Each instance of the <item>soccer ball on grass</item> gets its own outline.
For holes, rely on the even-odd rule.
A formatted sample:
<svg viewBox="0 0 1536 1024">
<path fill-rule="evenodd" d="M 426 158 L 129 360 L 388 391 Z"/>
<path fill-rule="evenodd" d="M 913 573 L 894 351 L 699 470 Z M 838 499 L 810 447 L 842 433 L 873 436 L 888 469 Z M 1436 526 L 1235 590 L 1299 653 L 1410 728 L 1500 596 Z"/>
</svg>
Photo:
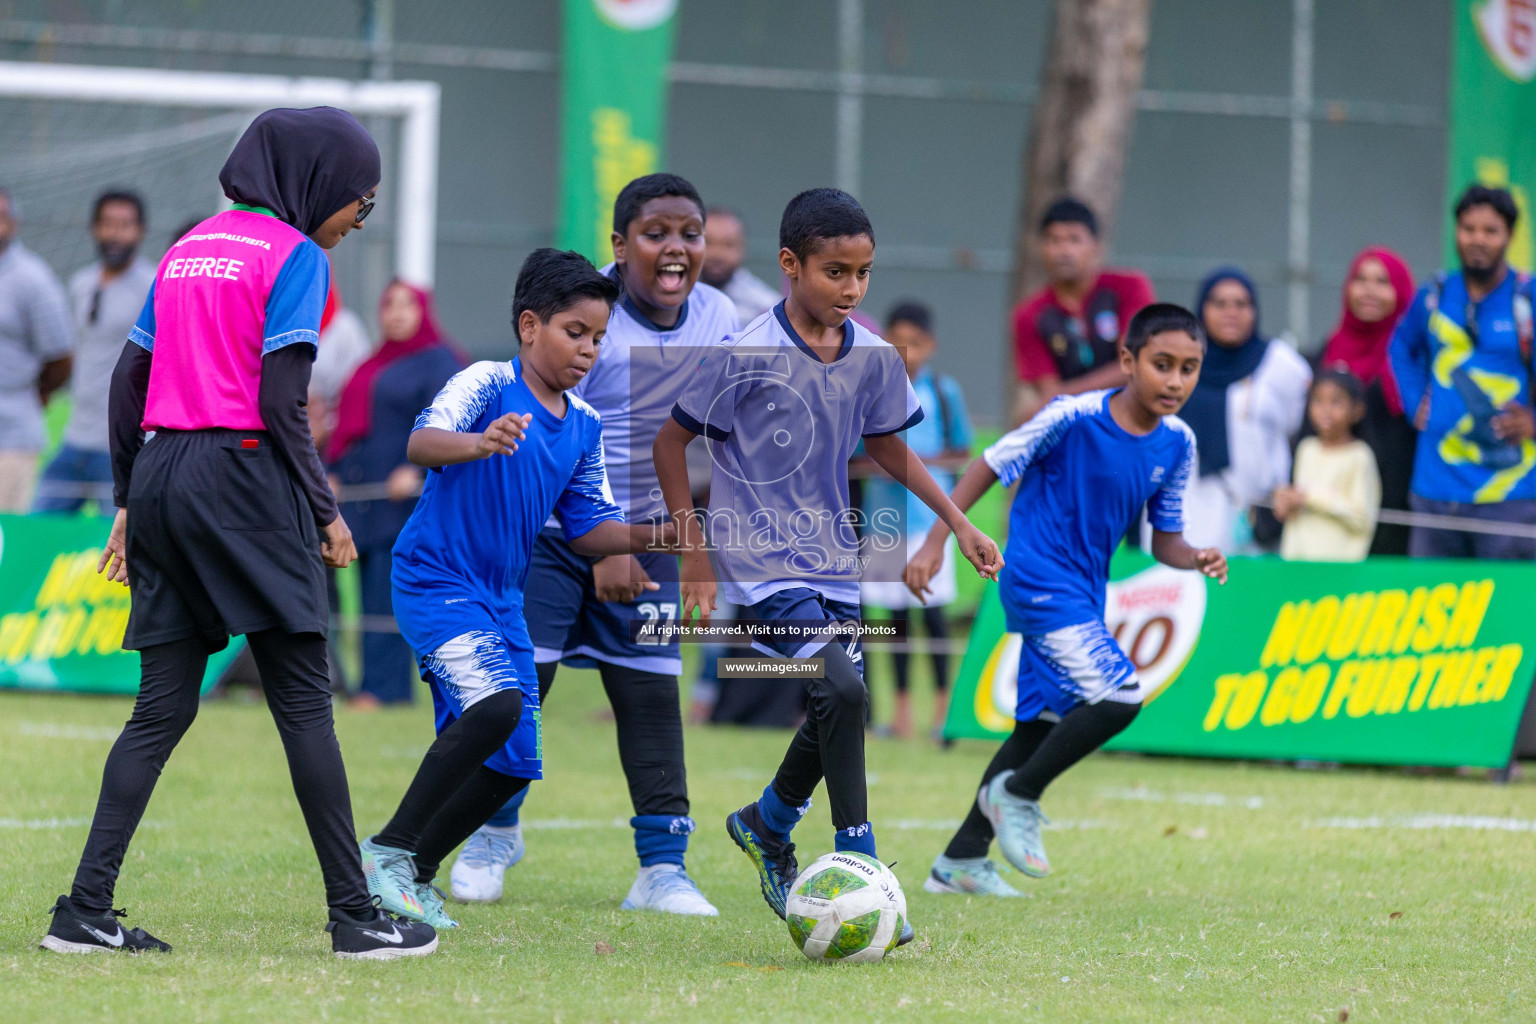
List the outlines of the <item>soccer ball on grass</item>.
<svg viewBox="0 0 1536 1024">
<path fill-rule="evenodd" d="M 877 962 L 896 945 L 904 925 L 907 909 L 904 894 L 894 874 L 875 858 L 858 853 L 836 852 L 822 856 L 797 876 L 786 903 L 786 920 L 791 938 L 810 960 L 837 962 Z"/>
</svg>

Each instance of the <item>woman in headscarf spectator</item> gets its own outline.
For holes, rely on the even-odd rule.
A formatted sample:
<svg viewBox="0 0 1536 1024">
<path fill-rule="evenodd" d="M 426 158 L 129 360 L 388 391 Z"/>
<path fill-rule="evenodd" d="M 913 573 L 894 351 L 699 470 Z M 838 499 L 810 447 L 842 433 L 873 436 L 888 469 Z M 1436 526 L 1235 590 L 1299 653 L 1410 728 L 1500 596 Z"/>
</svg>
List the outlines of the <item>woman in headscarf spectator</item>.
<svg viewBox="0 0 1536 1024">
<path fill-rule="evenodd" d="M 1260 334 L 1256 290 L 1250 277 L 1235 267 L 1221 267 L 1205 277 L 1195 305 L 1208 336 L 1207 352 L 1197 386 L 1180 414 L 1196 434 L 1200 473 L 1186 500 L 1187 539 L 1196 546 L 1219 546 L 1228 552 L 1255 553 L 1278 542 L 1278 526 L 1269 515 L 1259 517 L 1260 537 L 1255 539 L 1255 503 L 1266 502 L 1274 488 L 1290 481 L 1292 443 L 1302 427 L 1312 373 L 1305 359 L 1285 343 Z"/>
<path fill-rule="evenodd" d="M 330 435 L 336 424 L 337 404 L 342 390 L 357 368 L 372 354 L 374 347 L 368 328 L 360 316 L 344 304 L 333 275 L 321 321 L 319 346 L 311 376 L 309 408 L 312 432 L 321 451 L 326 450 Z"/>
<path fill-rule="evenodd" d="M 1405 413 L 1387 353 L 1394 330 L 1414 299 L 1414 282 L 1408 263 L 1390 249 L 1372 246 L 1360 252 L 1352 262 L 1343 287 L 1343 308 L 1339 324 L 1328 338 L 1320 360 L 1320 368 L 1344 366 L 1365 384 L 1365 414 L 1355 433 L 1372 449 L 1381 479 L 1383 508 L 1407 510 L 1417 434 Z M 1408 532 L 1405 526 L 1387 524 L 1378 526 L 1370 554 L 1407 555 Z"/>
<path fill-rule="evenodd" d="M 343 508 L 357 544 L 364 629 L 362 647 L 363 679 L 354 703 L 364 707 L 412 700 L 412 654 L 394 626 L 390 582 L 392 544 L 413 510 L 424 472 L 407 461 L 406 448 L 417 416 L 465 363 L 444 338 L 429 291 L 396 279 L 381 295 L 379 318 L 383 340 L 374 354 L 360 365 L 342 390 L 327 455 L 333 475 L 342 487 Z M 368 488 L 361 497 L 349 498 L 345 488 Z"/>
</svg>

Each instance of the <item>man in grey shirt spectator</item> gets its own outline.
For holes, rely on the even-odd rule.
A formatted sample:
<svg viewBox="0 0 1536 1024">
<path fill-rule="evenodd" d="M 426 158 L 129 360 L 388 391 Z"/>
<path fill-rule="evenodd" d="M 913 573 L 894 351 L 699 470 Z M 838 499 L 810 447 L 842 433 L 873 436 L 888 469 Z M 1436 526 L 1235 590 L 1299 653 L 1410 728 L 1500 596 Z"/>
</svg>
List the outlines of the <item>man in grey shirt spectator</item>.
<svg viewBox="0 0 1536 1024">
<path fill-rule="evenodd" d="M 744 329 L 760 315 L 773 307 L 783 296 L 773 288 L 749 272 L 743 265 L 746 247 L 743 221 L 735 211 L 724 207 L 713 207 L 706 212 L 706 253 L 700 277 L 706 283 L 724 292 L 735 306 L 740 326 Z"/>
<path fill-rule="evenodd" d="M 99 259 L 75 272 L 68 283 L 68 293 L 76 340 L 71 380 L 72 406 L 59 451 L 43 472 L 33 512 L 79 512 L 89 499 L 103 508 L 111 507 L 112 485 L 107 418 L 110 379 L 126 339 L 143 306 L 154 281 L 156 267 L 135 258 L 145 236 L 146 224 L 142 199 L 132 192 L 108 191 L 94 202 L 91 229 Z"/>
<path fill-rule="evenodd" d="M 64 289 L 44 261 L 15 240 L 16 220 L 12 195 L 0 188 L 0 512 L 25 512 L 29 508 L 35 481 L 37 459 L 46 442 L 43 410 L 49 397 L 69 378 L 72 340 Z"/>
</svg>

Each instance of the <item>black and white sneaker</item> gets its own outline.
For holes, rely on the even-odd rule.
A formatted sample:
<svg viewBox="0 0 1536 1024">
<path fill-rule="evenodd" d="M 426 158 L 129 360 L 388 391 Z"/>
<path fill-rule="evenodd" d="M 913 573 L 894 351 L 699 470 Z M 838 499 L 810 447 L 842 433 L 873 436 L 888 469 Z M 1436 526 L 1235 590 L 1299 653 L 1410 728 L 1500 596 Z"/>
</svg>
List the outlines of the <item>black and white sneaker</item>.
<svg viewBox="0 0 1536 1024">
<path fill-rule="evenodd" d="M 170 952 L 173 947 L 138 928 L 124 930 L 116 919 L 127 915 L 124 910 L 112 910 L 98 914 L 76 908 L 67 896 L 61 895 L 51 910 L 52 920 L 48 932 L 40 942 L 40 948 L 60 953 L 82 954 L 102 952 Z"/>
<path fill-rule="evenodd" d="M 334 954 L 341 958 L 374 960 L 427 955 L 435 951 L 438 944 L 436 932 L 430 925 L 389 914 L 375 907 L 370 918 L 354 918 L 339 910 L 331 909 L 326 929 L 331 934 Z"/>
</svg>

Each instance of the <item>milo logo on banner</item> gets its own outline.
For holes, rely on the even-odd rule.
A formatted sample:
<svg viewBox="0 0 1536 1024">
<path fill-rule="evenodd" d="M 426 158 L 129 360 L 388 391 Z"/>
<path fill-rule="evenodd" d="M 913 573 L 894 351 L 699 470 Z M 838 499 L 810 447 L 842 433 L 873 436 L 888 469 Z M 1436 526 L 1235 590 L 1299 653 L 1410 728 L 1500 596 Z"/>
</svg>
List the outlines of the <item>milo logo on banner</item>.
<svg viewBox="0 0 1536 1024">
<path fill-rule="evenodd" d="M 1105 623 L 1137 669 L 1147 701 L 1153 700 L 1180 674 L 1196 648 L 1206 610 L 1206 588 L 1203 576 L 1156 565 L 1107 586 Z M 1017 675 L 1022 638 L 1019 634 L 1005 633 L 995 641 L 982 668 L 975 695 L 975 712 L 979 723 L 991 732 L 1011 731 L 1017 702 Z"/>
<path fill-rule="evenodd" d="M 1488 0 L 1480 5 L 1473 5 L 1472 14 L 1479 38 L 1499 69 L 1517 82 L 1526 83 L 1536 77 L 1536 0 Z"/>
</svg>

